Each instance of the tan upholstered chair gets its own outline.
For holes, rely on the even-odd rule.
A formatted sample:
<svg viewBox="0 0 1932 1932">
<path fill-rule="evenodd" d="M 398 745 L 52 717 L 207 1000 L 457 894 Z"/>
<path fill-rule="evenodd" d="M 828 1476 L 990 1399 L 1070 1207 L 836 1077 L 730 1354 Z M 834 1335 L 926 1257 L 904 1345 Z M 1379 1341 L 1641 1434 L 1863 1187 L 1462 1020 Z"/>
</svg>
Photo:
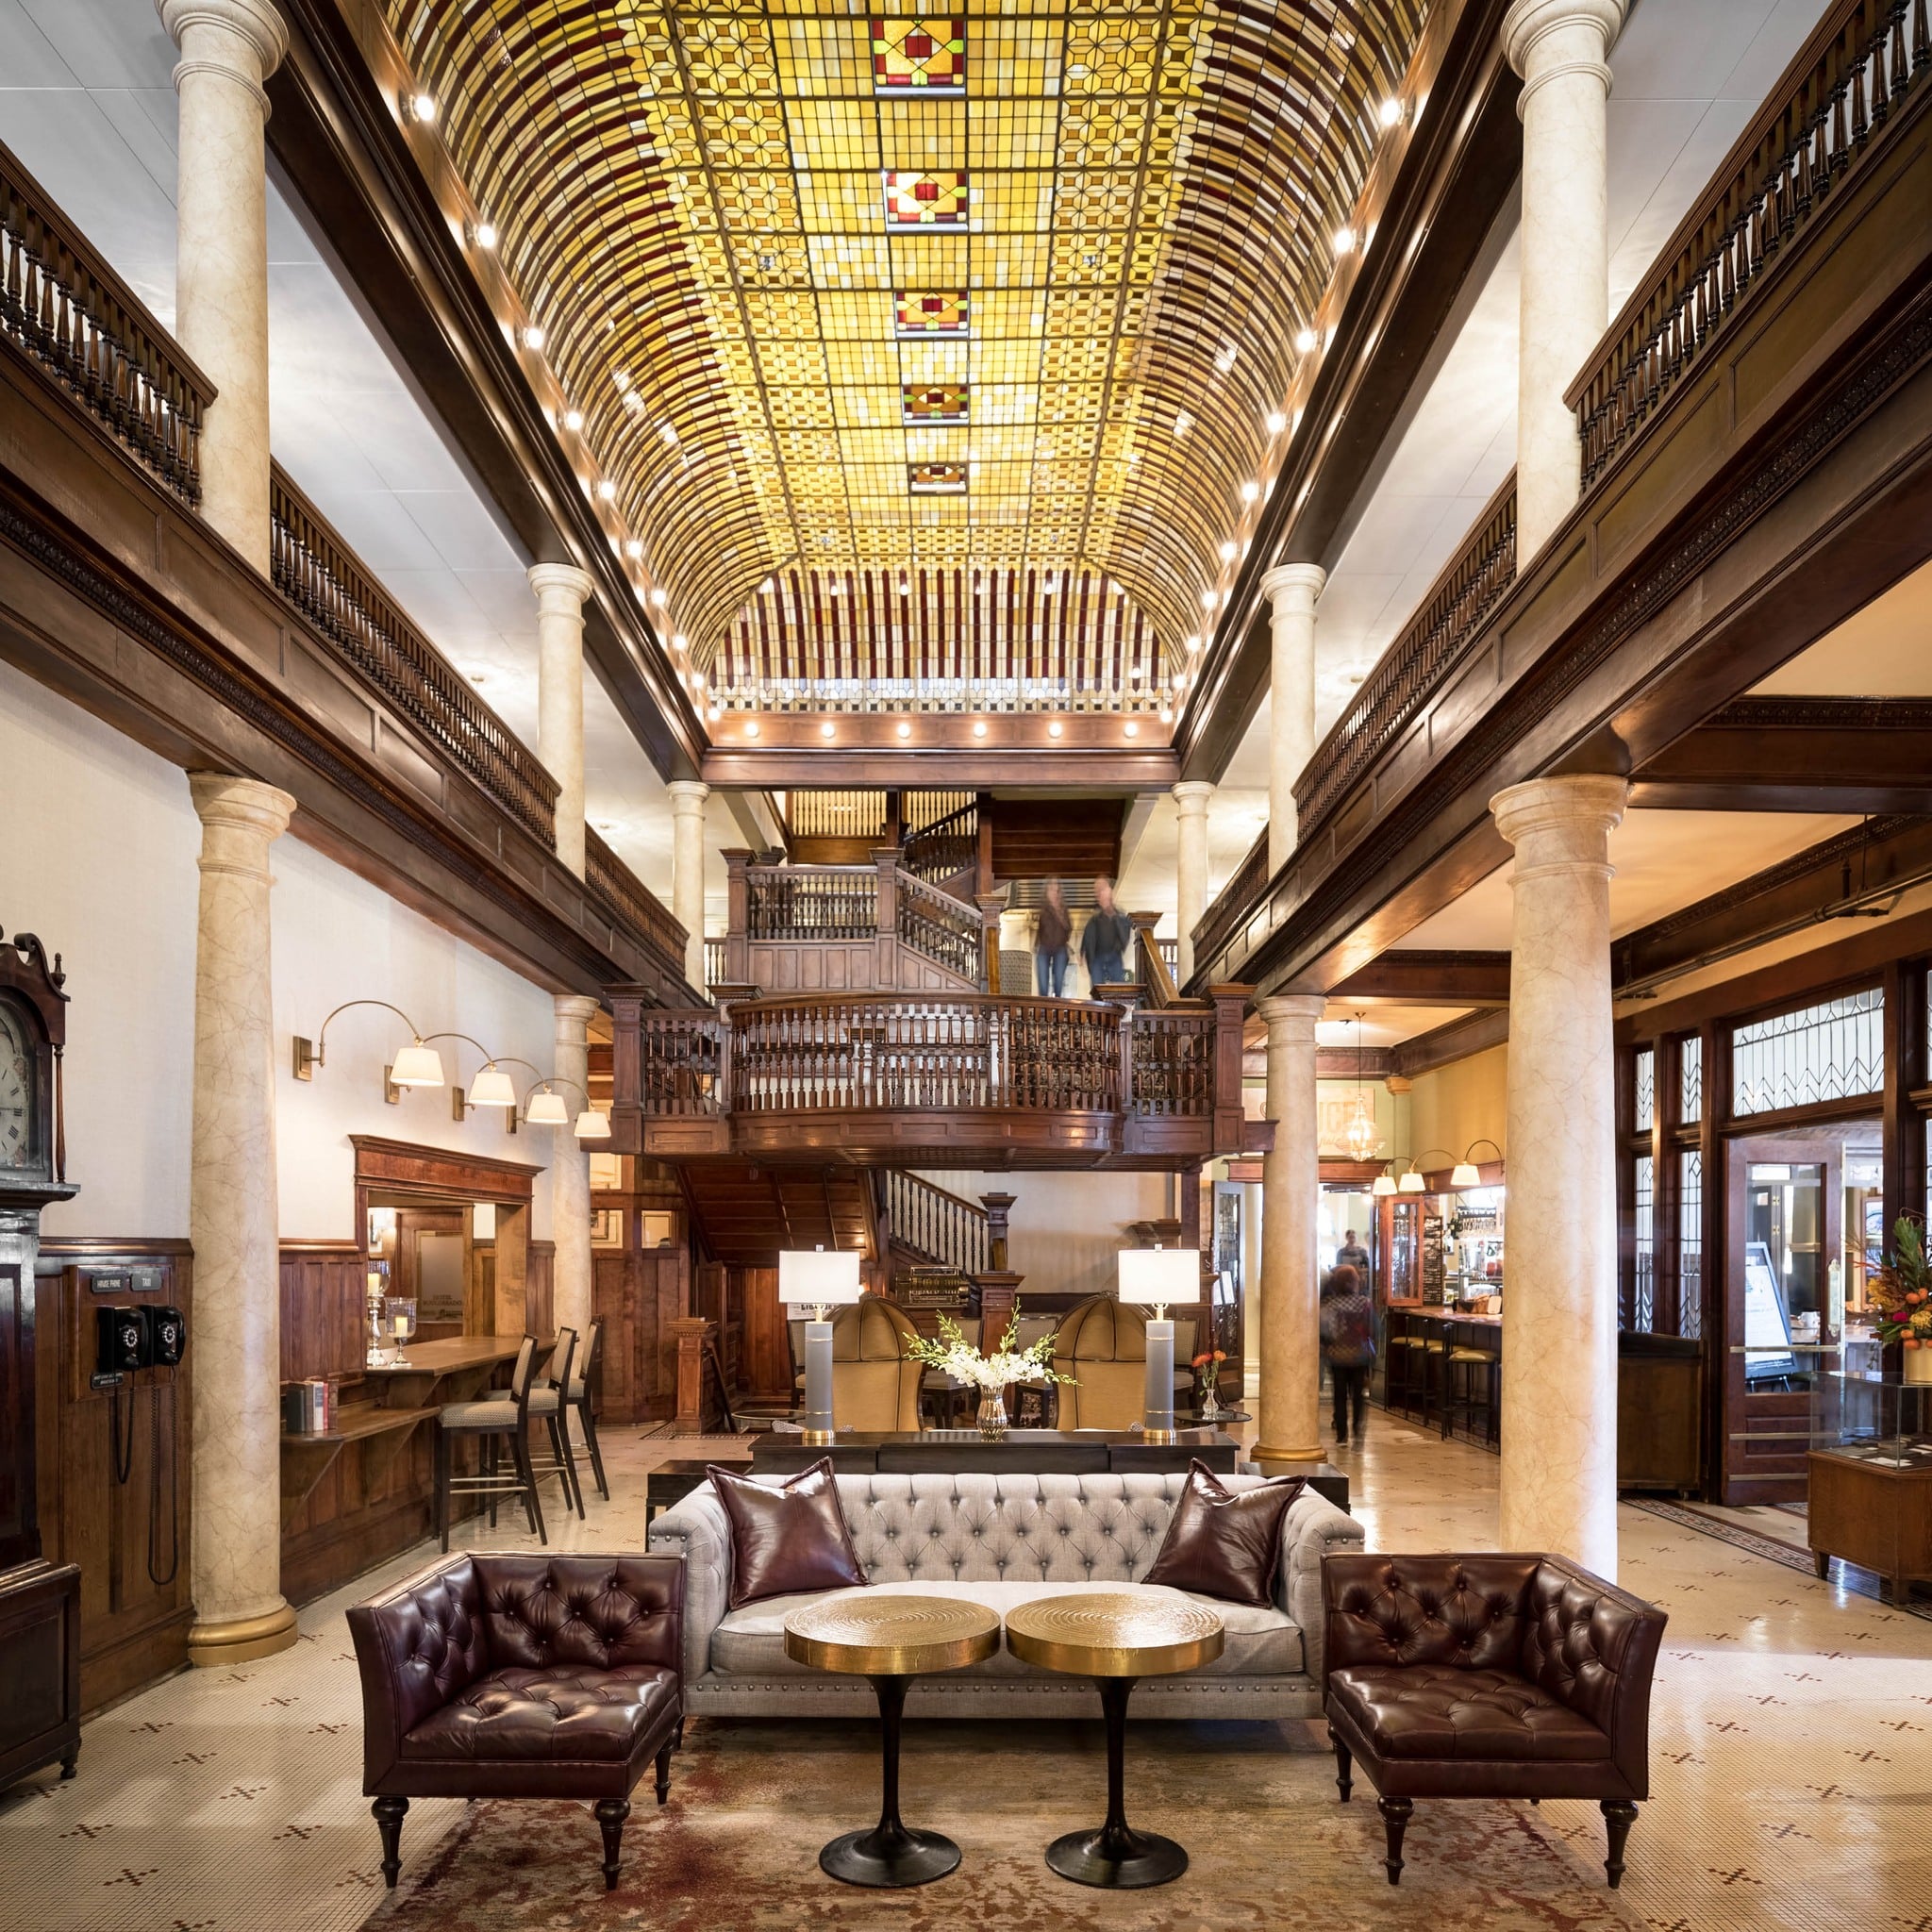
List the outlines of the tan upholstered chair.
<svg viewBox="0 0 1932 1932">
<path fill-rule="evenodd" d="M 1057 1334 L 1053 1365 L 1057 1372 L 1074 1377 L 1072 1383 L 1057 1385 L 1058 1427 L 1124 1430 L 1145 1419 L 1145 1312 L 1139 1307 L 1122 1304 L 1108 1296 L 1099 1296 L 1078 1306 L 1067 1315 Z"/>
<path fill-rule="evenodd" d="M 908 1357 L 904 1340 L 918 1333 L 909 1320 L 894 1304 L 869 1293 L 857 1303 L 839 1307 L 833 1320 L 833 1406 L 836 1426 L 862 1431 L 916 1431 L 920 1429 L 919 1400 L 923 1365 Z"/>
</svg>

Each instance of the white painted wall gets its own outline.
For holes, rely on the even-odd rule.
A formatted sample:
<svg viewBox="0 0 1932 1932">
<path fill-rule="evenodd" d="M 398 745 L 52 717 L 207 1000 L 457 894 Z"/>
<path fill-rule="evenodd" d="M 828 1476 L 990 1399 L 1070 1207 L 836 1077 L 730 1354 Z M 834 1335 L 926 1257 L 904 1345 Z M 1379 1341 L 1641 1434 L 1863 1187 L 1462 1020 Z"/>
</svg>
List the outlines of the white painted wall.
<svg viewBox="0 0 1932 1932">
<path fill-rule="evenodd" d="M 66 1072 L 69 1173 L 82 1192 L 42 1217 L 46 1233 L 150 1238 L 188 1236 L 198 825 L 183 774 L 8 665 L 0 662 L 0 914 L 8 933 L 31 930 L 64 957 L 71 1002 Z M 344 1015 L 328 1035 L 328 1064 L 308 1084 L 292 1080 L 291 1038 L 316 1035 L 330 1008 L 358 996 L 391 999 L 426 1031 L 454 1027 L 548 1069 L 553 1027 L 550 996 L 289 835 L 273 847 L 272 942 L 280 1225 L 285 1238 L 353 1237 L 353 1131 L 548 1165 L 550 1130 L 504 1133 L 499 1113 L 452 1121 L 447 1091 L 411 1092 L 395 1108 L 382 1100 L 381 1069 L 405 1036 L 401 1023 L 372 1008 Z M 461 1042 L 441 1041 L 450 1077 L 467 1086 L 480 1057 Z M 549 1186 L 536 1184 L 535 1236 L 549 1237 Z M 520 1089 L 533 1076 L 512 1067 Z"/>
<path fill-rule="evenodd" d="M 1133 1173 L 1045 1173 L 981 1174 L 930 1172 L 921 1177 L 974 1202 L 986 1192 L 1002 1191 L 1017 1197 L 1008 1221 L 1010 1267 L 1026 1277 L 1020 1290 L 1023 1306 L 1028 1291 L 1091 1294 L 1108 1291 L 1117 1283 L 1117 1253 L 1129 1243 L 1128 1223 L 1159 1218 L 1167 1211 L 1163 1174 Z"/>
</svg>

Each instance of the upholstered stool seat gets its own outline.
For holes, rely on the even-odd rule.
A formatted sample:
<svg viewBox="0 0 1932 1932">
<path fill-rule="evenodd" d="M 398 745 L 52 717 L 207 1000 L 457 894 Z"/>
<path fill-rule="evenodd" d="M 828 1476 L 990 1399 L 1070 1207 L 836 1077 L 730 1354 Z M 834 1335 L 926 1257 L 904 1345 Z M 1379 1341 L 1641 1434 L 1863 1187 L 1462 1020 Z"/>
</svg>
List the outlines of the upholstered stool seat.
<svg viewBox="0 0 1932 1932">
<path fill-rule="evenodd" d="M 514 1399 L 505 1396 L 500 1398 L 486 1398 L 446 1405 L 439 1412 L 440 1425 L 446 1430 L 493 1430 L 515 1427 L 518 1407 Z M 529 1404 L 532 1412 L 537 1410 L 534 1393 Z"/>
<path fill-rule="evenodd" d="M 495 1671 L 472 1682 L 402 1738 L 402 1758 L 483 1762 L 527 1762 L 546 1759 L 627 1761 L 668 1712 L 675 1725 L 681 1707 L 680 1680 L 676 1670 L 659 1665 L 618 1669 L 516 1667 Z"/>
</svg>

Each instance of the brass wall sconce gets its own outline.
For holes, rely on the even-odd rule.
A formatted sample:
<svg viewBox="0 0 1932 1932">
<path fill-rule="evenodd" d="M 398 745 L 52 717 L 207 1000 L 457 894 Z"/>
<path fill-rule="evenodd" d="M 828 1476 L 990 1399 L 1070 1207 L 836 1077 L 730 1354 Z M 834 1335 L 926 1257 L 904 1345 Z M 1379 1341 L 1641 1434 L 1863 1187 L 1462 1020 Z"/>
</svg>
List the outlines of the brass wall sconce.
<svg viewBox="0 0 1932 1932">
<path fill-rule="evenodd" d="M 608 1114 L 596 1108 L 585 1089 L 560 1075 L 541 1079 L 526 1097 L 524 1119 L 532 1126 L 561 1126 L 570 1123 L 579 1141 L 604 1141 L 611 1137 Z M 551 1090 L 559 1087 L 569 1087 L 583 1098 L 584 1108 L 573 1120 L 563 1095 Z"/>
<path fill-rule="evenodd" d="M 1473 1190 L 1483 1185 L 1479 1169 L 1474 1158 L 1475 1147 L 1486 1145 L 1492 1147 L 1499 1164 L 1504 1158 L 1500 1145 L 1491 1140 L 1480 1138 L 1471 1143 L 1462 1159 L 1454 1168 L 1451 1177 L 1451 1188 L 1457 1191 Z"/>
<path fill-rule="evenodd" d="M 410 1044 L 397 1051 L 385 1072 L 385 1098 L 391 1105 L 400 1101 L 401 1090 L 416 1087 L 440 1087 L 447 1084 L 441 1058 L 402 1010 L 389 1002 L 374 999 L 350 1000 L 332 1010 L 325 1018 L 315 1041 L 297 1035 L 292 1040 L 292 1074 L 297 1081 L 311 1081 L 316 1069 L 325 1065 L 325 1037 L 328 1024 L 342 1012 L 358 1007 L 378 1007 L 403 1020 L 411 1036 Z"/>
</svg>

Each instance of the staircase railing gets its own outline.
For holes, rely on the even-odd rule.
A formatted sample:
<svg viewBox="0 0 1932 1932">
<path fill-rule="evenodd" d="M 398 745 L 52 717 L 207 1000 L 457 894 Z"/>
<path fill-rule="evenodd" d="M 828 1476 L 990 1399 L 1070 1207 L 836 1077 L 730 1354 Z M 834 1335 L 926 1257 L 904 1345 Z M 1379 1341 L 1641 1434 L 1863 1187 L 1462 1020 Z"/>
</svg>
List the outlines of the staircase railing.
<svg viewBox="0 0 1932 1932">
<path fill-rule="evenodd" d="M 4 144 L 0 144 L 0 334 L 16 344 L 169 491 L 193 508 L 201 499 L 198 447 L 205 414 L 217 394 L 214 386 L 58 208 L 57 204 Z"/>
<path fill-rule="evenodd" d="M 1925 0 L 1837 0 L 1659 256 L 1657 269 L 1626 304 L 1566 397 L 1579 418 L 1586 488 L 1604 473 L 1690 369 L 1753 282 L 1823 208 L 1851 166 L 1932 69 L 1932 30 Z"/>
<path fill-rule="evenodd" d="M 977 868 L 979 813 L 975 800 L 963 805 L 939 820 L 908 833 L 901 844 L 901 866 L 904 873 L 934 887 Z"/>
<path fill-rule="evenodd" d="M 991 1269 L 991 1240 L 986 1208 L 902 1170 L 884 1170 L 884 1193 L 891 1240 L 934 1265 L 949 1267 L 969 1277 Z"/>
<path fill-rule="evenodd" d="M 861 940 L 873 937 L 877 927 L 877 876 L 875 867 L 791 866 L 746 867 L 748 936 L 754 940 Z"/>
<path fill-rule="evenodd" d="M 978 909 L 901 871 L 898 880 L 895 930 L 901 942 L 924 958 L 984 990 L 987 977 L 982 922 Z"/>
</svg>

